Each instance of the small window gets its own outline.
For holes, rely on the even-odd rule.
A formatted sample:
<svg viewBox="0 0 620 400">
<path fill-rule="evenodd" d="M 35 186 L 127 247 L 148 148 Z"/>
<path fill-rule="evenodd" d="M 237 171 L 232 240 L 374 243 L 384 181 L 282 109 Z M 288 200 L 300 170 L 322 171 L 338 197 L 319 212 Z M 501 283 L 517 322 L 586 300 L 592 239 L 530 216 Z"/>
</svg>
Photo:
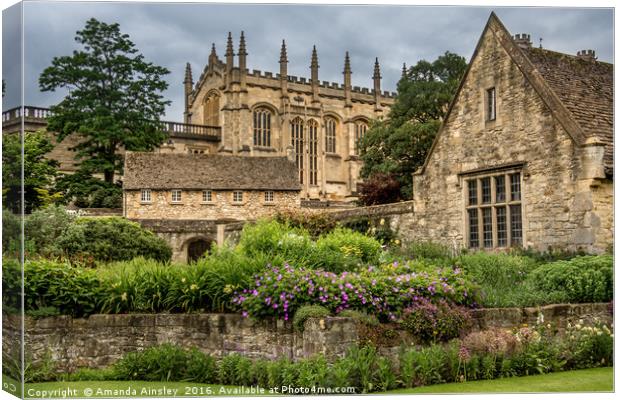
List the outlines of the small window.
<svg viewBox="0 0 620 400">
<path fill-rule="evenodd" d="M 265 194 L 265 198 L 264 198 L 266 203 L 273 203 L 274 201 L 274 192 L 272 191 L 266 191 Z"/>
<path fill-rule="evenodd" d="M 172 197 L 170 198 L 173 200 L 171 201 L 176 203 L 181 202 L 181 190 L 172 190 Z"/>
<path fill-rule="evenodd" d="M 202 202 L 212 202 L 212 191 L 210 190 L 203 190 L 202 195 Z"/>
<path fill-rule="evenodd" d="M 141 202 L 148 203 L 152 202 L 151 197 L 151 190 L 149 189 L 142 189 L 141 194 Z"/>
<path fill-rule="evenodd" d="M 233 194 L 233 202 L 236 203 L 242 203 L 243 201 L 243 192 L 241 191 L 234 191 Z"/>
<path fill-rule="evenodd" d="M 495 87 L 491 87 L 493 88 L 487 89 L 487 121 L 494 121 L 496 118 L 496 92 Z"/>
</svg>

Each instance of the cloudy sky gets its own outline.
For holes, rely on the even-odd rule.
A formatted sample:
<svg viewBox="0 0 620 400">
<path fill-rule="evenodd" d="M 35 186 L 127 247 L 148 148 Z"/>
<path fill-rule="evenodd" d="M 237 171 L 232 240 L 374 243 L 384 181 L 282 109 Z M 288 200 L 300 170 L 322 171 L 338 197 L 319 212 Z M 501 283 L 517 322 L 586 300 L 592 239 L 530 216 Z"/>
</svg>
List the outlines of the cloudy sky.
<svg viewBox="0 0 620 400">
<path fill-rule="evenodd" d="M 190 61 L 196 80 L 206 63 L 212 42 L 216 44 L 218 55 L 223 58 L 227 32 L 232 31 L 237 49 L 240 30 L 245 31 L 248 53 L 248 68 L 277 72 L 280 46 L 283 38 L 288 43 L 289 75 L 308 76 L 312 46 L 317 45 L 320 66 L 319 79 L 341 83 L 345 50 L 350 52 L 353 74 L 353 85 L 371 87 L 374 57 L 379 57 L 383 76 L 382 89 L 394 91 L 403 63 L 414 64 L 421 59 L 432 60 L 446 51 L 455 52 L 469 59 L 491 11 L 495 11 L 511 33 L 530 33 L 536 46 L 543 37 L 543 47 L 571 54 L 583 49 L 596 49 L 599 60 L 613 62 L 613 10 L 609 9 L 563 8 L 372 6 L 298 5 L 250 5 L 159 3 L 72 3 L 26 1 L 24 5 L 25 104 L 47 107 L 59 100 L 64 93 L 43 93 L 38 90 L 38 76 L 55 56 L 69 55 L 77 46 L 74 40 L 75 32 L 81 29 L 88 18 L 93 17 L 108 23 L 117 22 L 148 60 L 168 68 L 171 72 L 166 78 L 170 86 L 164 95 L 173 102 L 166 112 L 165 119 L 181 121 L 183 109 L 183 76 L 185 63 Z M 7 93 L 3 103 L 4 110 L 19 105 L 20 65 L 14 61 L 19 59 L 19 9 L 10 9 L 3 12 L 3 77 L 7 83 Z"/>
</svg>

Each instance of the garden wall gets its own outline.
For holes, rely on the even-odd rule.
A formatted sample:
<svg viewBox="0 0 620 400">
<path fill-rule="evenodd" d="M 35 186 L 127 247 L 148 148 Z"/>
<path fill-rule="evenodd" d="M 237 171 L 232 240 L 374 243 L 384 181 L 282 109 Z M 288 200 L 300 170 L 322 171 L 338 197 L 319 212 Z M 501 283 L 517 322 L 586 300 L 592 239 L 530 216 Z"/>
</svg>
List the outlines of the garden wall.
<svg viewBox="0 0 620 400">
<path fill-rule="evenodd" d="M 93 315 L 85 319 L 75 319 L 68 316 L 51 317 L 40 319 L 26 318 L 26 332 L 25 336 L 27 361 L 44 359 L 48 352 L 60 371 L 72 371 L 80 367 L 91 367 L 96 368 L 110 365 L 125 353 L 164 343 L 172 343 L 187 347 L 195 346 L 203 351 L 218 357 L 234 352 L 254 358 L 272 358 L 285 357 L 298 360 L 322 352 L 329 360 L 342 355 L 351 344 L 360 341 L 372 340 L 385 353 L 394 352 L 402 343 L 411 344 L 414 340 L 395 325 L 367 328 L 350 318 L 333 317 L 306 321 L 304 333 L 295 332 L 290 324 L 281 320 L 255 321 L 236 314 L 124 314 L 120 315 Z M 563 326 L 569 321 L 600 319 L 609 323 L 611 319 L 607 303 L 554 305 L 537 308 L 517 308 L 477 310 L 474 314 L 477 329 L 520 326 L 524 323 L 534 324 L 543 317 L 545 324 L 550 322 Z M 3 324 L 4 345 L 15 342 L 7 339 L 18 339 L 16 316 L 5 316 Z M 2 350 L 10 352 L 9 347 Z"/>
</svg>

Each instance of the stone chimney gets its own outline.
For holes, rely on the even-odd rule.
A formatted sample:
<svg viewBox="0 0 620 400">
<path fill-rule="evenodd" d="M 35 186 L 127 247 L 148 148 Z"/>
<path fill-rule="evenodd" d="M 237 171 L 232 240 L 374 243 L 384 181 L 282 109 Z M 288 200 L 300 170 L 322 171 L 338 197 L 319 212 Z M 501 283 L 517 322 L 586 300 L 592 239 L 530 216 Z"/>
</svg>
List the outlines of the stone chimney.
<svg viewBox="0 0 620 400">
<path fill-rule="evenodd" d="M 517 45 L 521 48 L 528 49 L 526 48 L 531 48 L 532 45 L 531 38 L 530 34 L 520 33 L 522 34 L 518 34 L 514 35 L 513 39 Z"/>
<path fill-rule="evenodd" d="M 582 50 L 577 52 L 577 57 L 584 60 L 591 61 L 596 61 L 596 57 L 595 52 L 594 50 L 589 49 L 587 50 Z"/>
</svg>

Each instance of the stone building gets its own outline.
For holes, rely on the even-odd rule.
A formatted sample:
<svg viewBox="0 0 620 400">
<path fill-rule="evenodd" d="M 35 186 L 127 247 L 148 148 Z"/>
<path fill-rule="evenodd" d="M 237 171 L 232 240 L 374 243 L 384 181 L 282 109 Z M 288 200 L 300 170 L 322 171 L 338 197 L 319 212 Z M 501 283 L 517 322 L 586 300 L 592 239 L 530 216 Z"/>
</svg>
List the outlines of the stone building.
<svg viewBox="0 0 620 400">
<path fill-rule="evenodd" d="M 202 154 L 167 154 L 147 152 L 127 152 L 125 156 L 123 194 L 123 216 L 141 223 L 166 239 L 173 249 L 173 260 L 180 261 L 197 258 L 214 242 L 223 243 L 227 231 L 238 229 L 241 223 L 268 216 L 278 211 L 298 208 L 300 203 L 298 175 L 294 162 L 284 157 L 249 157 Z"/>
<path fill-rule="evenodd" d="M 460 86 L 424 164 L 414 175 L 414 214 L 407 229 L 418 239 L 440 241 L 456 247 L 495 249 L 516 246 L 531 247 L 541 251 L 550 249 L 583 250 L 590 252 L 604 251 L 613 244 L 613 64 L 596 61 L 594 51 L 581 51 L 575 56 L 532 47 L 529 35 L 523 34 L 512 37 L 497 17 L 492 14 L 481 36 Z"/>
<path fill-rule="evenodd" d="M 226 154 L 252 157 L 293 156 L 296 162 L 303 198 L 321 200 L 347 200 L 355 197 L 361 164 L 358 156 L 357 143 L 365 133 L 371 119 L 384 117 L 394 100 L 395 94 L 381 91 L 381 77 L 379 63 L 375 59 L 372 90 L 351 86 L 352 73 L 348 52 L 344 62 L 344 82 L 339 84 L 319 80 L 318 51 L 313 47 L 310 59 L 310 79 L 287 75 L 288 62 L 286 46 L 282 41 L 279 61 L 280 73 L 264 72 L 247 69 L 247 53 L 244 35 L 242 31 L 237 54 L 238 65 L 236 64 L 232 37 L 229 33 L 224 62 L 219 59 L 214 44 L 206 66 L 195 85 L 189 63 L 185 78 L 185 123 L 219 127 L 221 134 L 220 140 L 206 143 L 198 143 L 187 140 L 173 140 L 169 145 L 170 151 Z"/>
</svg>

